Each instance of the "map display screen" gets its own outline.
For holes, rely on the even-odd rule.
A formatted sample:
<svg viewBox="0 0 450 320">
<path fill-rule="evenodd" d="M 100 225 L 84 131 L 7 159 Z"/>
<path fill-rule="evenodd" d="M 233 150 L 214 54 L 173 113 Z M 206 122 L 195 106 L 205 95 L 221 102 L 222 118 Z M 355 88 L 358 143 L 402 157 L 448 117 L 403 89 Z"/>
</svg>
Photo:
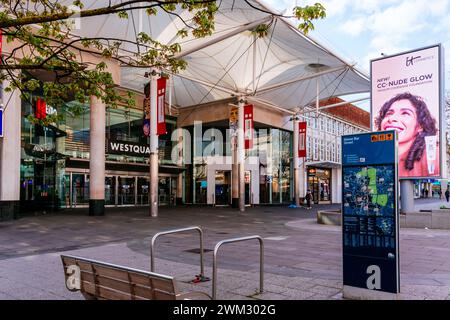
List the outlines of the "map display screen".
<svg viewBox="0 0 450 320">
<path fill-rule="evenodd" d="M 385 257 L 384 249 L 388 249 L 395 250 L 395 240 L 396 236 L 395 223 L 395 182 L 393 179 L 395 176 L 395 169 L 393 165 L 388 165 L 384 166 L 364 166 L 346 167 L 343 172 L 344 178 L 344 200 L 343 204 L 344 214 L 344 252 L 352 254 L 362 253 L 370 247 L 372 253 L 381 258 Z"/>
<path fill-rule="evenodd" d="M 394 132 L 379 132 L 342 137 L 343 166 L 342 171 L 342 219 L 344 266 L 344 285 L 373 289 L 368 280 L 374 267 L 380 269 L 380 285 L 374 289 L 393 293 L 397 293 L 399 288 L 398 273 L 398 259 L 397 170 L 395 146 L 396 137 Z"/>
</svg>

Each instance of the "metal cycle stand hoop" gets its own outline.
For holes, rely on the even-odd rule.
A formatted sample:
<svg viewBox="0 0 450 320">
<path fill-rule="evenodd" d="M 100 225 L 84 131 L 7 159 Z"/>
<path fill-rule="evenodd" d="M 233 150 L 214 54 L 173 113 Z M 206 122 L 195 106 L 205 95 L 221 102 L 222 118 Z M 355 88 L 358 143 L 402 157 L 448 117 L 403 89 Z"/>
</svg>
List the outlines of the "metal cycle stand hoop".
<svg viewBox="0 0 450 320">
<path fill-rule="evenodd" d="M 264 271 L 264 245 L 263 240 L 260 236 L 254 235 L 256 236 L 252 236 L 237 238 L 223 240 L 217 243 L 214 249 L 213 262 L 212 296 L 213 300 L 216 300 L 217 290 L 217 254 L 220 247 L 224 244 L 232 243 L 257 239 L 259 241 L 260 247 L 260 294 L 263 293 Z"/>
<path fill-rule="evenodd" d="M 151 272 L 155 272 L 154 261 L 154 251 L 155 253 L 154 247 L 156 240 L 159 236 L 178 233 L 195 230 L 199 232 L 200 238 L 200 276 L 201 278 L 205 278 L 204 272 L 203 253 L 204 255 L 203 236 L 203 230 L 198 226 L 193 226 L 195 227 L 190 227 L 178 229 L 171 230 L 160 232 L 156 234 L 152 237 L 151 244 L 150 252 L 151 264 Z"/>
</svg>

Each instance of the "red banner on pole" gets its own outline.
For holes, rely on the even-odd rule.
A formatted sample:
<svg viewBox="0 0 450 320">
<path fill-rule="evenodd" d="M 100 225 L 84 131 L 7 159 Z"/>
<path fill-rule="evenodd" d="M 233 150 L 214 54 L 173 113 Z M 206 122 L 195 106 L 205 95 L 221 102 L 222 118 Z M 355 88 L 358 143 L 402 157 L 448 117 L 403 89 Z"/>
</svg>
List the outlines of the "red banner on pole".
<svg viewBox="0 0 450 320">
<path fill-rule="evenodd" d="M 47 116 L 47 109 L 45 101 L 40 98 L 38 98 L 36 102 L 35 109 L 35 117 L 40 120 L 45 119 Z"/>
<path fill-rule="evenodd" d="M 165 96 L 166 90 L 167 78 L 162 77 L 157 80 L 157 135 L 163 135 L 167 133 L 166 127 L 165 116 Z"/>
<path fill-rule="evenodd" d="M 298 156 L 301 157 L 306 158 L 307 151 L 306 148 L 306 141 L 307 123 L 305 122 L 299 122 L 299 129 L 298 127 L 299 133 L 298 152 Z"/>
<path fill-rule="evenodd" d="M 167 133 L 166 127 L 165 116 L 165 98 L 167 78 L 162 77 L 157 80 L 157 135 L 163 135 Z M 150 117 L 151 113 L 150 106 L 150 82 L 145 86 L 144 91 L 145 97 L 143 103 L 143 108 L 144 112 L 143 119 L 143 131 L 145 136 L 150 136 Z"/>
<path fill-rule="evenodd" d="M 254 129 L 253 116 L 253 105 L 245 105 L 244 108 L 244 131 L 245 149 L 251 149 L 253 146 L 253 133 Z"/>
<path fill-rule="evenodd" d="M 147 97 L 145 99 L 144 97 L 143 106 L 144 113 L 143 120 L 143 131 L 144 135 L 148 137 L 150 134 L 150 99 L 151 98 Z"/>
</svg>

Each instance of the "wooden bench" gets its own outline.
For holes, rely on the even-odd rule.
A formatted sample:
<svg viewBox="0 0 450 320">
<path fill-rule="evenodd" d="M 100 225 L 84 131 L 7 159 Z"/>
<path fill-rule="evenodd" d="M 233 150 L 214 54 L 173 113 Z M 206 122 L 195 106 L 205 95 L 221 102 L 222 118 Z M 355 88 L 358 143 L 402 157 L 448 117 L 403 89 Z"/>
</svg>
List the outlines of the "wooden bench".
<svg viewBox="0 0 450 320">
<path fill-rule="evenodd" d="M 194 292 L 182 293 L 178 292 L 175 279 L 173 277 L 111 264 L 73 256 L 65 255 L 61 255 L 62 262 L 64 269 L 66 287 L 70 291 L 81 291 L 85 299 L 92 300 L 100 299 L 109 300 L 177 300 L 200 299 L 212 299 L 209 295 L 203 292 Z M 72 286 L 72 280 L 79 275 L 79 280 L 78 285 Z"/>
</svg>

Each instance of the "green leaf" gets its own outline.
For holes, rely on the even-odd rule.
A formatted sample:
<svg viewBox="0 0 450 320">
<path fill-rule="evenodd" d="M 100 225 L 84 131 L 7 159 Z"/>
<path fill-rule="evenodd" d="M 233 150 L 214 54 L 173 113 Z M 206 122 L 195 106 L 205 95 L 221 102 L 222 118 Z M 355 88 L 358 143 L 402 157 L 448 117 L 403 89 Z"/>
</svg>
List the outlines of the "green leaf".
<svg viewBox="0 0 450 320">
<path fill-rule="evenodd" d="M 122 11 L 118 12 L 118 14 L 119 18 L 128 19 L 128 13 L 125 11 Z"/>
</svg>

